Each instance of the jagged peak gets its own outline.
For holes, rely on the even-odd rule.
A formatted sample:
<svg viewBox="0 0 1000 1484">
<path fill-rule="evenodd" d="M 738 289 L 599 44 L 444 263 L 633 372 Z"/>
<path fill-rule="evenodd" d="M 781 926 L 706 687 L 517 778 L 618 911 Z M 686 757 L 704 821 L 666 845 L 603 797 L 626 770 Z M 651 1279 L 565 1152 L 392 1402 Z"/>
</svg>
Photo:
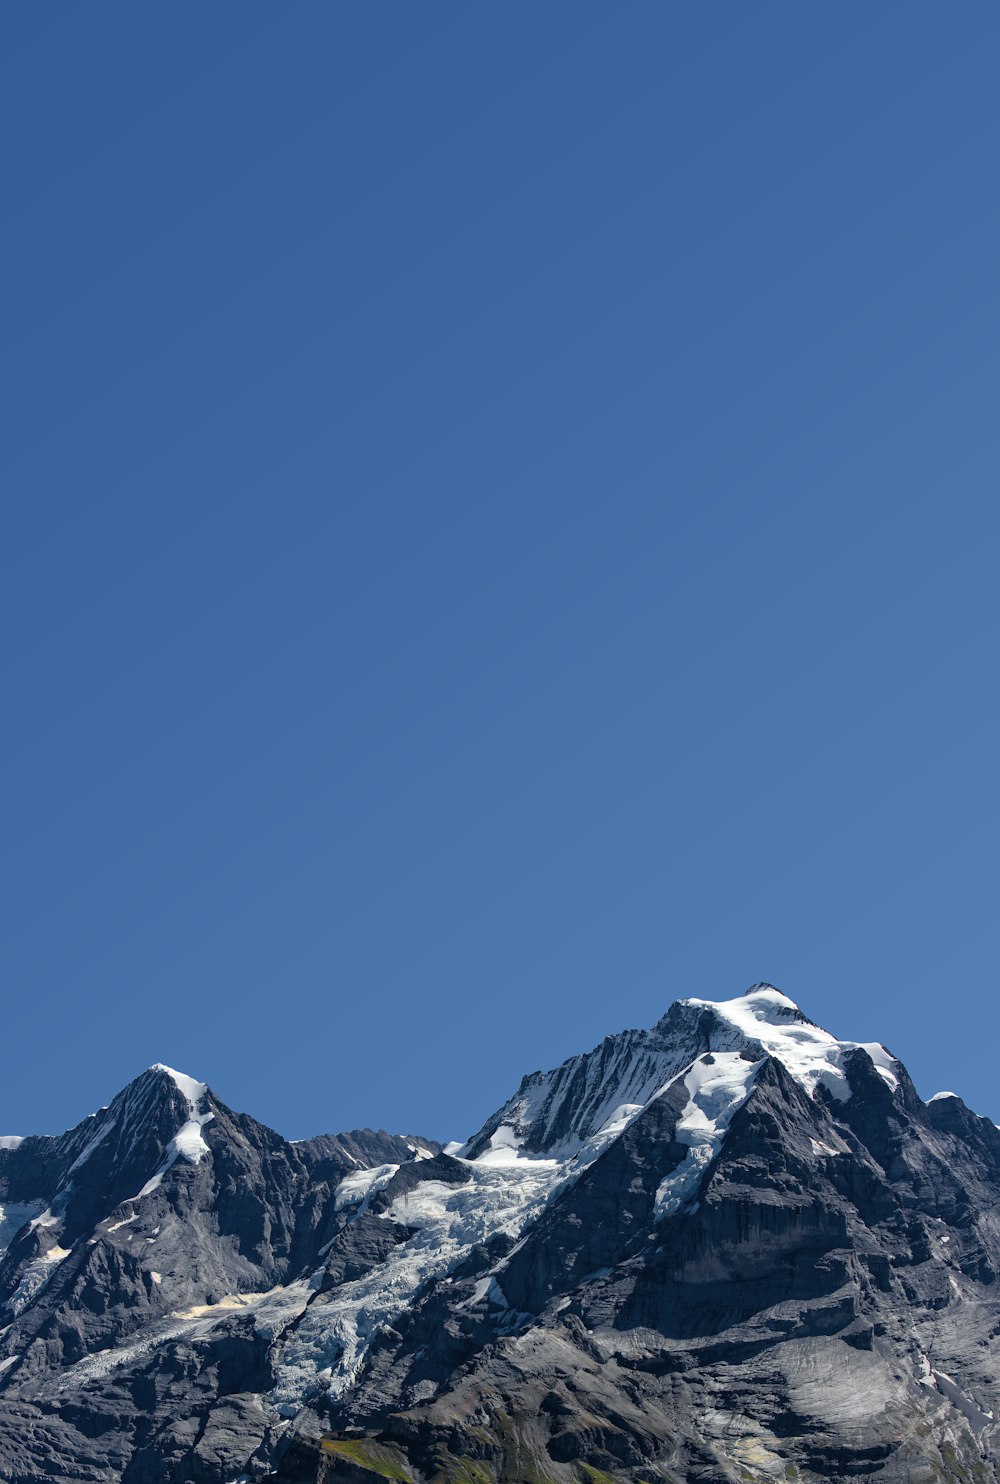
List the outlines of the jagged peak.
<svg viewBox="0 0 1000 1484">
<path fill-rule="evenodd" d="M 57 1141 L 71 1161 L 66 1172 L 73 1179 L 101 1148 L 114 1147 L 119 1164 L 131 1157 L 124 1150 L 142 1151 L 143 1158 L 157 1158 L 157 1178 L 179 1158 L 194 1164 L 210 1152 L 201 1130 L 215 1115 L 204 1101 L 208 1086 L 162 1064 L 154 1064 L 132 1079 L 107 1105 L 89 1116 Z"/>
<path fill-rule="evenodd" d="M 162 1063 L 154 1063 L 131 1080 L 103 1107 L 83 1121 L 82 1127 L 93 1119 L 103 1123 L 109 1120 L 130 1123 L 135 1120 L 155 1115 L 154 1110 L 165 1104 L 175 1107 L 182 1121 L 198 1119 L 207 1114 L 208 1108 L 205 1099 L 211 1096 L 208 1084 L 201 1082 Z"/>
</svg>

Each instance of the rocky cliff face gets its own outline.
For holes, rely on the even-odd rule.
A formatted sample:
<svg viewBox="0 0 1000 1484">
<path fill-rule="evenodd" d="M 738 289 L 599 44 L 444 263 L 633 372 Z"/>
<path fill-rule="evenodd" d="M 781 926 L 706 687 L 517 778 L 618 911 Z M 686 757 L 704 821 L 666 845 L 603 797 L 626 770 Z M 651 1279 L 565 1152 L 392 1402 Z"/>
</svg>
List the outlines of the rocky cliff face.
<svg viewBox="0 0 1000 1484">
<path fill-rule="evenodd" d="M 9 1243 L 0 1271 L 0 1479 L 212 1483 L 268 1476 L 477 1484 L 600 1484 L 607 1480 L 883 1479 L 887 1482 L 995 1479 L 1000 1399 L 1000 1132 L 951 1095 L 923 1103 L 901 1064 L 881 1047 L 834 1040 L 769 985 L 729 1002 L 680 1001 L 650 1032 L 625 1032 L 551 1073 L 527 1076 L 514 1096 L 460 1149 L 366 1132 L 291 1145 L 177 1073 L 154 1067 L 71 1133 L 0 1149 L 0 1195 Z"/>
</svg>

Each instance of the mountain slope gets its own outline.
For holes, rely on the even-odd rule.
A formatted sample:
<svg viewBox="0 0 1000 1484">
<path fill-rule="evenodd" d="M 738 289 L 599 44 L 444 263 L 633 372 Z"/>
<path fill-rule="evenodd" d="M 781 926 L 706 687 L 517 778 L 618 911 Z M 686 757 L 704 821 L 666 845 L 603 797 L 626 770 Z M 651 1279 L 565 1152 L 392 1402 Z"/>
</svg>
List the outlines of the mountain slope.
<svg viewBox="0 0 1000 1484">
<path fill-rule="evenodd" d="M 1000 1404 L 1000 1132 L 950 1094 L 924 1104 L 901 1064 L 880 1046 L 835 1040 L 769 985 L 732 1002 L 678 1001 L 651 1031 L 627 1031 L 550 1073 L 537 1073 L 461 1148 L 367 1133 L 289 1144 L 178 1074 L 154 1067 L 71 1134 L 0 1149 L 0 1201 L 27 1219 L 0 1266 L 0 1295 L 10 1322 L 0 1336 L 0 1478 L 19 1484 L 42 1479 L 224 1481 L 277 1468 L 285 1479 L 312 1479 L 324 1468 L 359 1483 L 374 1476 L 475 1484 L 600 1484 L 600 1479 L 851 1479 L 871 1475 L 890 1481 L 996 1478 L 994 1417 Z"/>
</svg>

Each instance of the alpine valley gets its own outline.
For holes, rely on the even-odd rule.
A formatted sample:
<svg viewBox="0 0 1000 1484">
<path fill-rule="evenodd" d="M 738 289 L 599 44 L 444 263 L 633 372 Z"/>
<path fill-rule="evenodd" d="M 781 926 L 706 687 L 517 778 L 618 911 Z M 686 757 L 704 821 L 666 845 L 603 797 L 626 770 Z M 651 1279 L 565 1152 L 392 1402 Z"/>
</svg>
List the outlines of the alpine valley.
<svg viewBox="0 0 1000 1484">
<path fill-rule="evenodd" d="M 652 1029 L 624 1031 L 549 1073 L 534 1073 L 464 1146 L 364 1130 L 292 1143 L 220 1102 L 204 1083 L 155 1065 L 68 1134 L 0 1139 L 0 1478 L 7 1484 L 219 1484 L 262 1479 L 358 1484 L 679 1484 L 683 1481 L 855 1480 L 875 1475 L 886 1484 L 997 1480 L 1000 1440 L 1000 1131 L 951 1093 L 923 1102 L 902 1065 L 880 1045 L 835 1040 L 771 985 L 758 985 L 737 1000 L 679 1000 Z"/>
</svg>

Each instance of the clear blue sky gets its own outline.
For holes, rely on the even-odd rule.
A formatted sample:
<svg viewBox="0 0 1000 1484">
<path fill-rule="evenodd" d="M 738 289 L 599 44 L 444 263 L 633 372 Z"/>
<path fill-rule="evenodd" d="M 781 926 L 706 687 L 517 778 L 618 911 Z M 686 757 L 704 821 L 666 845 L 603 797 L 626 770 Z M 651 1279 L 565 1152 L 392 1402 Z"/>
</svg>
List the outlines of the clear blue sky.
<svg viewBox="0 0 1000 1484">
<path fill-rule="evenodd" d="M 839 1035 L 883 1039 L 908 1062 L 924 1095 L 948 1086 L 997 1119 L 998 391 L 1000 220 L 996 5 L 606 4 L 216 3 L 208 6 L 8 5 L 0 18 L 3 126 L 3 888 L 1 1133 L 63 1129 L 155 1059 L 183 1068 L 291 1137 L 362 1124 L 463 1137 L 530 1071 L 658 1014 L 684 993 L 726 998 L 767 977 Z"/>
</svg>

